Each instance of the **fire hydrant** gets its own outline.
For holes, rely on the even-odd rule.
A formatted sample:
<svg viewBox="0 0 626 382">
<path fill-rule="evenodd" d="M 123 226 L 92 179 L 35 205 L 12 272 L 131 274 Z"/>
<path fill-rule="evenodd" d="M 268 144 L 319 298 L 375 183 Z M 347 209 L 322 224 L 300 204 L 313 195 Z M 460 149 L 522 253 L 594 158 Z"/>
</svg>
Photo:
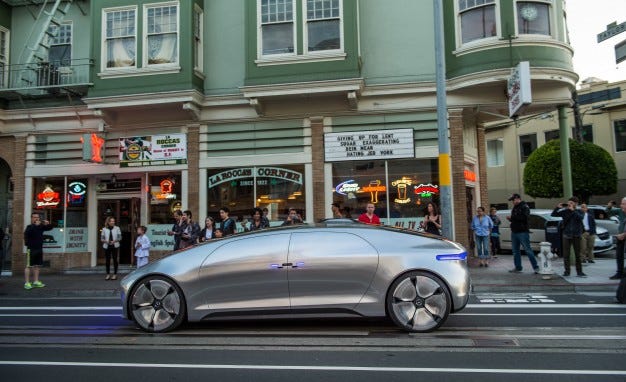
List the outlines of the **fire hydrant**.
<svg viewBox="0 0 626 382">
<path fill-rule="evenodd" d="M 551 242 L 540 242 L 540 250 L 538 256 L 539 274 L 542 274 L 542 279 L 547 280 L 551 278 L 550 275 L 554 274 L 554 271 L 552 267 L 552 260 L 558 256 L 551 251 Z"/>
</svg>

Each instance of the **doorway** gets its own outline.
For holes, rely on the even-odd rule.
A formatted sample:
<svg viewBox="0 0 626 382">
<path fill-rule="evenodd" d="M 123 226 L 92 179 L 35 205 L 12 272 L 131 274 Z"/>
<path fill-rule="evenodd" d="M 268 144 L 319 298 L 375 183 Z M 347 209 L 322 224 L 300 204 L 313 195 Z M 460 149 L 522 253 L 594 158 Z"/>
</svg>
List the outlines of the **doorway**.
<svg viewBox="0 0 626 382">
<path fill-rule="evenodd" d="M 122 239 L 120 243 L 119 254 L 119 263 L 126 265 L 134 265 L 134 244 L 136 237 L 136 229 L 140 224 L 140 198 L 125 198 L 127 199 L 101 200 L 98 201 L 98 218 L 100 226 L 97 239 L 98 244 L 97 261 L 97 265 L 105 265 L 105 259 L 104 250 L 102 247 L 100 239 L 101 232 L 106 218 L 110 216 L 116 218 L 116 224 L 120 229 L 122 233 Z"/>
</svg>

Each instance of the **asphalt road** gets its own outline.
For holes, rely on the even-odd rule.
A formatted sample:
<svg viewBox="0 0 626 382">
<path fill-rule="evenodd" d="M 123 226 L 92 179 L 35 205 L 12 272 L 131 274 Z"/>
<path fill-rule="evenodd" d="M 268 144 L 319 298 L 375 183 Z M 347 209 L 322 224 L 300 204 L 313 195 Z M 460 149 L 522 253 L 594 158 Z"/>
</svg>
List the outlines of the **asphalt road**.
<svg viewBox="0 0 626 382">
<path fill-rule="evenodd" d="M 547 294 L 476 294 L 465 310 L 451 316 L 443 327 L 434 333 L 410 334 L 399 331 L 386 320 L 280 320 L 194 323 L 168 334 L 154 335 L 141 332 L 130 322 L 122 318 L 118 300 L 105 298 L 3 299 L 0 303 L 0 379 L 8 381 L 114 381 L 131 379 L 135 381 L 192 381 L 211 378 L 222 381 L 381 381 L 399 381 L 432 378 L 449 381 L 626 381 L 626 305 L 617 305 L 610 293 L 549 295 Z"/>
</svg>

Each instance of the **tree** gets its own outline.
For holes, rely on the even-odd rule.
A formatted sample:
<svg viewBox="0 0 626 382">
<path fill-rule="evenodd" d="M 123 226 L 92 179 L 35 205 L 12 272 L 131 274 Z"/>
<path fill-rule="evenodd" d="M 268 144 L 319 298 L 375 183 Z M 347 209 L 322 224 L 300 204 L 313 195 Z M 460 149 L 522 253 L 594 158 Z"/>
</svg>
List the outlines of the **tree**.
<svg viewBox="0 0 626 382">
<path fill-rule="evenodd" d="M 608 195 L 617 192 L 617 171 L 614 160 L 608 152 L 601 147 L 589 142 L 580 143 L 569 139 L 572 174 L 573 192 L 582 202 L 587 203 L 592 195 Z M 556 139 L 548 142 L 534 151 L 529 157 L 525 166 L 523 183 L 525 193 L 536 198 L 563 198 L 563 187 L 560 148 L 560 141 Z"/>
</svg>

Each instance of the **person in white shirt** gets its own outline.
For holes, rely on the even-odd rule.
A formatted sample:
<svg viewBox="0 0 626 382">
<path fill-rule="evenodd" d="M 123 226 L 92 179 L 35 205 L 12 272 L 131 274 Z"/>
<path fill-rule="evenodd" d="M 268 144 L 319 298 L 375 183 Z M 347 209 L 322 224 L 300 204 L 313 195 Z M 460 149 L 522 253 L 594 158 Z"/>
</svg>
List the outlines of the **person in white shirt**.
<svg viewBox="0 0 626 382">
<path fill-rule="evenodd" d="M 593 251 L 596 237 L 596 223 L 593 214 L 588 212 L 588 208 L 586 204 L 581 204 L 581 210 L 584 214 L 583 221 L 583 233 L 581 237 L 581 258 L 582 262 L 595 263 Z"/>
<path fill-rule="evenodd" d="M 144 226 L 138 226 L 137 229 L 137 237 L 135 245 L 135 253 L 137 269 L 138 268 L 148 264 L 149 250 L 151 246 L 150 240 L 146 234 L 147 228 Z"/>
<path fill-rule="evenodd" d="M 105 219 L 105 225 L 101 232 L 101 239 L 102 245 L 105 251 L 106 267 L 106 275 L 105 280 L 117 280 L 118 264 L 118 253 L 120 245 L 120 241 L 122 240 L 122 234 L 120 228 L 115 225 L 116 221 L 114 217 L 110 216 Z M 113 260 L 114 272 L 112 276 L 110 274 L 110 266 L 111 260 Z"/>
</svg>

